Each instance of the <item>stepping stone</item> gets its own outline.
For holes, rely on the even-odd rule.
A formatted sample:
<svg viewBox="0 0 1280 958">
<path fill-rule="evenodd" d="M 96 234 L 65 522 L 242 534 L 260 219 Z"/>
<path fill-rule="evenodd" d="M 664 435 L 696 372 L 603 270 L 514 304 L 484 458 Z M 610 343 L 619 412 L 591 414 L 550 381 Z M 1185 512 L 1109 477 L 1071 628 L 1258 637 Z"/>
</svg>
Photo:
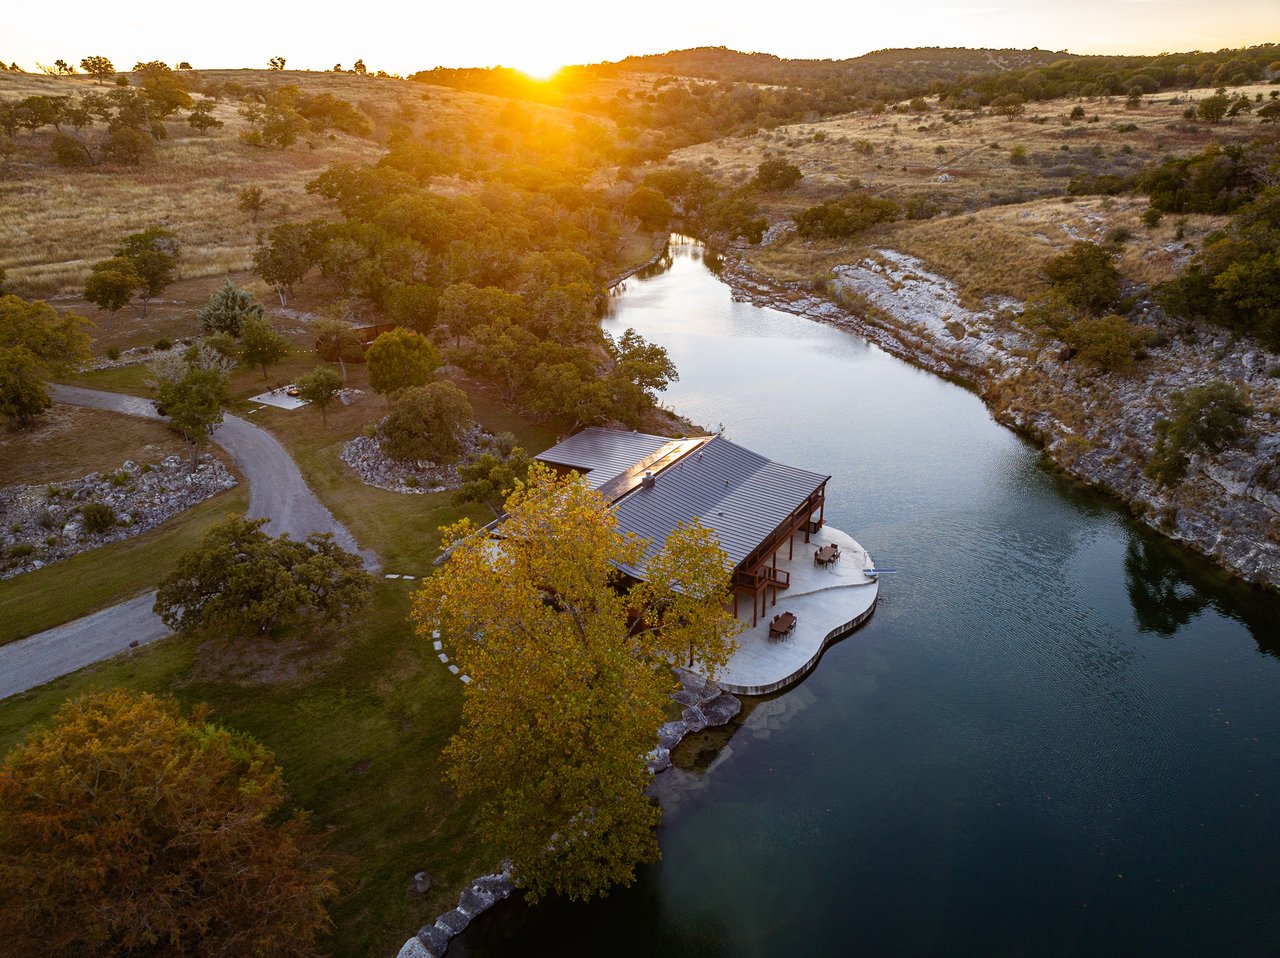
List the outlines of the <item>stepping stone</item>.
<svg viewBox="0 0 1280 958">
<path fill-rule="evenodd" d="M 471 684 L 472 678 L 468 675 L 460 675 L 461 681 L 465 684 Z"/>
<path fill-rule="evenodd" d="M 449 664 L 448 667 L 450 672 L 456 675 L 460 674 L 460 668 L 455 664 Z"/>
<path fill-rule="evenodd" d="M 442 651 L 442 642 L 438 640 L 433 643 L 435 651 L 439 652 Z"/>
<path fill-rule="evenodd" d="M 416 578 L 415 576 L 406 574 L 401 577 L 405 580 L 413 580 Z"/>
<path fill-rule="evenodd" d="M 442 636 L 439 630 L 433 630 L 432 635 L 432 639 L 438 639 Z"/>
<path fill-rule="evenodd" d="M 447 654 L 441 652 L 438 657 L 442 663 L 448 663 L 449 660 Z"/>
<path fill-rule="evenodd" d="M 387 579 L 398 579 L 402 577 L 398 574 L 386 574 L 385 577 Z"/>
</svg>

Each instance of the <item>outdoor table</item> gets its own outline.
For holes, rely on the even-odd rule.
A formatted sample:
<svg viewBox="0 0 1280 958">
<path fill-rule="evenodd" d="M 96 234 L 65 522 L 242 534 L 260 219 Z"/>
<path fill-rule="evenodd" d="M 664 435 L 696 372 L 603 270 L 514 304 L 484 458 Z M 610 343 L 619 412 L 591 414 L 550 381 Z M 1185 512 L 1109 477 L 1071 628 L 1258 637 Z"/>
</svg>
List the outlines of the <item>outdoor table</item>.
<svg viewBox="0 0 1280 958">
<path fill-rule="evenodd" d="M 780 638 L 788 634 L 794 630 L 797 620 L 795 615 L 789 612 L 784 612 L 775 617 L 770 623 L 769 632 L 769 638 Z"/>
</svg>

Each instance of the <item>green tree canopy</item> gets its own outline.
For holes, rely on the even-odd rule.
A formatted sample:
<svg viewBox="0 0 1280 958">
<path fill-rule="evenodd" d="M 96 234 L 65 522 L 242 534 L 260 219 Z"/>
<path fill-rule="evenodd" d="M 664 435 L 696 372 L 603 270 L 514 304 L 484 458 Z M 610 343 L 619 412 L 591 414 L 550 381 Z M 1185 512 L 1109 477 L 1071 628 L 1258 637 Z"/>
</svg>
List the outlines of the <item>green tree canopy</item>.
<svg viewBox="0 0 1280 958">
<path fill-rule="evenodd" d="M 87 694 L 62 706 L 49 726 L 32 732 L 4 758 L 0 774 L 0 931 L 13 958 L 43 958 L 50 955 L 152 956 L 179 955 L 207 958 L 235 955 L 311 956 L 330 924 L 325 904 L 337 895 L 332 871 L 308 831 L 305 813 L 288 809 L 284 783 L 274 755 L 250 737 L 213 724 L 203 708 L 186 717 L 172 701 L 117 690 Z"/>
<path fill-rule="evenodd" d="M 266 283 L 275 289 L 280 299 L 281 306 L 285 305 L 286 295 L 291 293 L 293 286 L 307 274 L 315 263 L 315 246 L 311 228 L 304 224 L 282 224 L 271 229 L 267 236 L 268 242 L 258 246 L 253 256 L 254 270 Z"/>
<path fill-rule="evenodd" d="M 111 60 L 104 56 L 90 56 L 83 58 L 80 62 L 81 70 L 93 77 L 98 84 L 113 77 L 117 73 Z"/>
<path fill-rule="evenodd" d="M 157 400 L 160 410 L 169 417 L 169 426 L 181 434 L 191 453 L 192 471 L 198 464 L 198 453 L 207 443 L 209 437 L 223 419 L 223 408 L 228 400 L 228 384 L 226 376 L 216 368 L 202 368 L 189 365 L 182 377 L 169 381 L 160 381 L 157 390 Z"/>
<path fill-rule="evenodd" d="M 327 418 L 326 409 L 338 395 L 343 385 L 342 375 L 328 366 L 317 366 L 312 372 L 296 380 L 300 398 L 308 402 L 320 411 L 323 419 Z"/>
<path fill-rule="evenodd" d="M 42 301 L 28 301 L 14 295 L 2 295 L 0 299 L 0 413 L 19 423 L 28 423 L 52 404 L 45 384 L 48 379 L 68 373 L 91 359 L 89 335 L 84 331 L 89 322 L 74 313 L 59 314 L 53 307 Z"/>
<path fill-rule="evenodd" d="M 1185 476 L 1189 463 L 1189 456 L 1194 453 L 1214 453 L 1240 440 L 1245 435 L 1245 423 L 1254 411 L 1245 392 L 1233 384 L 1223 380 L 1216 380 L 1202 387 L 1195 387 L 1173 393 L 1170 402 L 1170 416 L 1158 418 L 1153 426 L 1156 442 L 1145 473 L 1162 485 L 1174 484 Z"/>
<path fill-rule="evenodd" d="M 141 281 L 140 291 L 143 302 L 143 317 L 151 299 L 164 291 L 174 280 L 182 246 L 172 231 L 156 226 L 126 237 L 115 256 L 131 260 Z"/>
<path fill-rule="evenodd" d="M 427 338 L 411 330 L 399 327 L 377 336 L 366 352 L 369 387 L 378 393 L 390 394 L 402 389 L 427 385 L 440 364 L 439 353 Z"/>
<path fill-rule="evenodd" d="M 422 637 L 441 631 L 452 657 L 473 681 L 464 690 L 463 725 L 445 751 L 449 778 L 464 795 L 481 797 L 480 834 L 512 857 L 515 876 L 533 898 L 553 891 L 581 899 L 606 892 L 613 883 L 631 883 L 636 865 L 659 855 L 653 831 L 660 812 L 645 794 L 651 780 L 644 764 L 674 685 L 670 663 L 693 660 L 710 674 L 727 662 L 740 624 L 727 611 L 728 560 L 709 531 L 696 525 L 679 528 L 648 562 L 649 579 L 625 595 L 615 564 L 640 564 L 648 543 L 619 533 L 607 503 L 576 474 L 561 478 L 536 462 L 504 504 L 508 517 L 492 541 L 466 521 L 442 531 L 452 547 L 448 562 L 413 595 L 413 618 Z"/>
<path fill-rule="evenodd" d="M 671 204 L 661 192 L 641 185 L 632 191 L 624 205 L 624 213 L 638 220 L 644 229 L 652 231 L 666 229 L 674 212 Z"/>
<path fill-rule="evenodd" d="M 365 608 L 369 599 L 373 579 L 363 568 L 360 558 L 340 548 L 329 534 L 312 534 L 302 543 L 285 536 L 273 538 L 261 530 L 268 520 L 233 516 L 207 530 L 200 546 L 183 555 L 158 585 L 155 610 L 168 627 L 181 632 L 204 631 L 234 638 L 263 637 L 308 620 L 340 621 Z"/>
<path fill-rule="evenodd" d="M 1096 312 L 1110 307 L 1118 299 L 1120 276 L 1114 262 L 1116 253 L 1109 248 L 1087 241 L 1077 241 L 1065 252 L 1049 259 L 1044 266 L 1044 271 L 1055 292 L 1071 306 Z"/>
<path fill-rule="evenodd" d="M 144 283 L 131 260 L 122 256 L 116 256 L 94 264 L 84 289 L 84 299 L 108 313 L 108 330 L 117 311 L 127 305 Z"/>
<path fill-rule="evenodd" d="M 763 160 L 758 166 L 750 185 L 755 189 L 768 192 L 786 190 L 799 183 L 803 176 L 798 166 L 780 157 Z"/>
<path fill-rule="evenodd" d="M 247 317 L 242 324 L 240 358 L 247 365 L 261 367 L 265 379 L 268 373 L 268 367 L 279 363 L 290 351 L 289 341 L 275 330 L 262 315 Z"/>
<path fill-rule="evenodd" d="M 379 428 L 382 449 L 389 457 L 401 461 L 453 462 L 462 450 L 462 439 L 474 416 L 470 403 L 463 391 L 450 382 L 435 382 L 399 390 L 393 395 L 390 412 Z"/>
<path fill-rule="evenodd" d="M 250 292 L 227 279 L 199 311 L 196 318 L 203 332 L 207 334 L 224 333 L 238 338 L 241 334 L 246 319 L 263 319 L 265 314 L 263 306 L 255 301 Z"/>
</svg>

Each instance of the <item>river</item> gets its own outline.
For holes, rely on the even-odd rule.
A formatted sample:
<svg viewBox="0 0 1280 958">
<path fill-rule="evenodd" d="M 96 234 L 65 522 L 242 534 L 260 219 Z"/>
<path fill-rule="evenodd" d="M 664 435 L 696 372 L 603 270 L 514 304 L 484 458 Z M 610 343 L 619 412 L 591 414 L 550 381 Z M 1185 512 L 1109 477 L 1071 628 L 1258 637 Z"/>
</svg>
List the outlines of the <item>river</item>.
<svg viewBox="0 0 1280 958">
<path fill-rule="evenodd" d="M 776 460 L 829 474 L 827 520 L 858 538 L 882 566 L 901 570 L 883 585 L 884 602 L 868 625 L 830 650 L 804 684 L 758 705 L 707 769 L 678 774 L 665 787 L 661 863 L 642 869 L 635 885 L 592 904 L 502 905 L 475 923 L 450 949 L 459 956 L 827 956 L 1277 955 L 1280 939 L 1280 603 L 1226 579 L 1133 522 L 1115 505 L 1052 472 L 1034 447 L 994 422 L 977 396 L 887 355 L 847 332 L 733 300 L 695 243 L 676 242 L 669 260 L 626 283 L 604 325 L 616 334 L 629 326 L 668 349 L 681 374 L 664 398 L 678 412 Z"/>
</svg>

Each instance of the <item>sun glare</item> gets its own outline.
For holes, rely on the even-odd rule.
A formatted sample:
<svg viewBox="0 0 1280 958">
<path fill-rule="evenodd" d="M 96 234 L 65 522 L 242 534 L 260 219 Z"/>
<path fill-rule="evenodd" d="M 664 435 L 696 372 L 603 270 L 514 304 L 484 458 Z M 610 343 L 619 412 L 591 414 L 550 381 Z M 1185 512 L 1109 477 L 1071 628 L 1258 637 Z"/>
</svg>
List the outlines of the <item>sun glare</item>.
<svg viewBox="0 0 1280 958">
<path fill-rule="evenodd" d="M 520 71 L 532 79 L 545 82 L 555 77 L 564 67 L 563 63 L 551 61 L 533 61 L 518 67 Z"/>
</svg>

